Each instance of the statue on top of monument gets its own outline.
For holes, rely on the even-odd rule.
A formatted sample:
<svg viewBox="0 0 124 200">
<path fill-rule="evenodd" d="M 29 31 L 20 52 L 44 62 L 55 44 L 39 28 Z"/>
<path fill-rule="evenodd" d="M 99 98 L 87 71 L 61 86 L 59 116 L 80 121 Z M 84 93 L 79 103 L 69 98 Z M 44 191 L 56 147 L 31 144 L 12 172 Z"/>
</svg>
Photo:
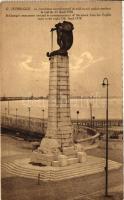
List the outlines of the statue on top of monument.
<svg viewBox="0 0 124 200">
<path fill-rule="evenodd" d="M 56 27 L 51 29 L 52 34 L 54 30 L 55 31 L 56 29 L 57 35 L 57 42 L 60 48 L 57 50 L 50 52 L 52 53 L 47 52 L 47 56 L 50 57 L 56 55 L 60 55 L 67 56 L 68 54 L 67 52 L 71 47 L 73 43 L 73 32 L 72 32 L 74 28 L 72 23 L 67 21 L 63 21 L 63 23 L 59 23 L 54 26 Z M 51 39 L 53 40 L 53 38 Z M 51 42 L 53 43 L 53 41 Z"/>
</svg>

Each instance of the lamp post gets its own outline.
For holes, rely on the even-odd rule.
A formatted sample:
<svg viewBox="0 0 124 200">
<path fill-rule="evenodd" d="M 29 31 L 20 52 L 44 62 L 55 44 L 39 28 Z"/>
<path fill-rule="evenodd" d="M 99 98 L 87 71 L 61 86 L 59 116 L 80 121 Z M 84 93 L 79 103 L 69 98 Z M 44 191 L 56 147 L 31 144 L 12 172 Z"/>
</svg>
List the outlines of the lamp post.
<svg viewBox="0 0 124 200">
<path fill-rule="evenodd" d="M 8 99 L 8 116 L 9 114 L 10 108 L 9 101 Z"/>
<path fill-rule="evenodd" d="M 95 117 L 96 116 L 92 116 L 92 125 L 93 129 L 94 127 L 95 123 L 94 125 Z"/>
<path fill-rule="evenodd" d="M 78 125 L 78 119 L 79 111 L 77 111 L 77 133 L 77 135 L 79 130 L 78 129 L 79 128 Z"/>
<path fill-rule="evenodd" d="M 44 134 L 44 111 L 46 110 L 42 109 L 43 117 L 42 116 L 43 121 L 42 128 Z"/>
<path fill-rule="evenodd" d="M 5 106 L 5 117 L 7 113 L 7 111 L 6 113 L 7 109 Z"/>
<path fill-rule="evenodd" d="M 107 90 L 106 91 L 106 164 L 105 169 L 106 175 L 105 179 L 106 183 L 105 188 L 105 195 L 106 197 L 109 196 L 108 193 L 108 89 L 109 83 L 108 82 L 108 78 L 104 78 L 103 81 L 102 85 L 104 88 L 105 86 Z"/>
<path fill-rule="evenodd" d="M 16 107 L 16 126 L 17 124 L 17 113 L 18 109 Z"/>
<path fill-rule="evenodd" d="M 6 120 L 7 108 L 5 106 L 5 122 L 4 122 L 6 126 Z"/>
<path fill-rule="evenodd" d="M 92 127 L 92 118 L 93 120 L 92 113 L 92 103 L 89 103 L 90 107 L 90 113 L 91 125 L 91 129 Z"/>
<path fill-rule="evenodd" d="M 29 115 L 29 129 L 30 127 L 30 113 L 31 109 L 32 108 L 28 107 Z"/>
</svg>

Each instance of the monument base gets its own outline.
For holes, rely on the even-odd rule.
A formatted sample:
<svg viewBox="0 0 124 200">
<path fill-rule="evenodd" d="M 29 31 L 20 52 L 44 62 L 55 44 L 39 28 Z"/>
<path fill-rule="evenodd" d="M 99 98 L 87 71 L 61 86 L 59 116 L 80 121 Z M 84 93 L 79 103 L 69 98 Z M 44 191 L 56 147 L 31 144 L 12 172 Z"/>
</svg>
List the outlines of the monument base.
<svg viewBox="0 0 124 200">
<path fill-rule="evenodd" d="M 40 166 L 32 165 L 29 158 L 17 159 L 16 161 L 16 159 L 9 162 L 9 161 L 2 162 L 2 166 L 5 171 L 6 169 L 6 173 L 8 172 L 17 176 L 19 176 L 31 179 L 38 179 L 38 178 L 43 181 L 57 181 L 74 178 L 79 177 L 84 177 L 95 174 L 102 173 L 104 174 L 105 170 L 104 168 L 105 166 L 105 159 L 103 158 L 96 157 L 87 155 L 87 157 L 86 162 L 81 163 L 71 164 L 67 166 L 60 167 L 48 166 Z M 122 168 L 122 164 L 111 160 L 109 160 L 109 171 L 114 170 L 118 170 L 121 166 Z M 86 180 L 85 178 L 84 181 Z"/>
<path fill-rule="evenodd" d="M 74 144 L 73 146 L 67 147 L 60 147 L 57 141 L 58 140 L 52 139 L 44 138 L 42 142 L 42 144 L 38 149 L 38 150 L 33 152 L 31 158 L 31 163 L 34 164 L 39 164 L 47 166 L 52 166 L 56 167 L 61 166 L 59 167 L 66 166 L 77 163 L 81 163 L 86 161 L 86 154 L 83 150 L 81 145 L 79 144 Z"/>
</svg>

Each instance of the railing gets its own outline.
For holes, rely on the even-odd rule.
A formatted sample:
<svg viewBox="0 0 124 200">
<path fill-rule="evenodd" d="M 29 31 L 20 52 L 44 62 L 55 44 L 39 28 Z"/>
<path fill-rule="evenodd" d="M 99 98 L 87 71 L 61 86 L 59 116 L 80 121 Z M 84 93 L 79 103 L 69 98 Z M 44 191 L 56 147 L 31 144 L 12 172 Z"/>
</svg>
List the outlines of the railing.
<svg viewBox="0 0 124 200">
<path fill-rule="evenodd" d="M 98 133 L 95 129 L 87 127 L 79 127 L 79 128 L 78 130 L 76 126 L 74 126 L 74 134 L 75 132 L 74 136 L 75 135 L 74 139 L 76 143 L 79 143 L 85 145 L 83 144 L 89 145 L 87 144 L 91 145 L 96 144 L 96 143 L 99 139 L 100 135 L 100 133 Z M 86 136 L 84 139 L 83 136 L 86 131 Z M 83 137 L 79 138 L 78 138 L 78 134 L 79 134 Z"/>
<path fill-rule="evenodd" d="M 5 114 L 1 116 L 1 126 L 5 128 L 22 129 L 29 131 L 37 132 L 41 132 L 45 133 L 47 126 L 47 119 L 42 119 L 34 117 L 30 117 L 17 115 L 9 115 Z M 106 121 L 104 120 L 99 119 L 94 121 L 94 127 L 93 125 L 92 129 L 89 129 L 89 131 L 97 128 L 104 128 L 106 125 Z M 110 121 L 109 119 L 108 125 L 109 127 L 116 126 L 122 126 L 123 121 L 119 119 L 111 119 Z M 78 120 L 78 127 L 91 127 L 91 123 L 89 119 L 81 119 L 83 120 Z M 74 127 L 76 126 L 77 128 L 77 120 L 72 120 L 73 125 Z"/>
<path fill-rule="evenodd" d="M 93 120 L 92 124 L 92 128 L 99 128 L 107 126 L 106 125 L 106 120 L 102 119 L 96 119 L 94 120 Z M 109 127 L 116 126 L 122 126 L 123 124 L 123 120 L 121 119 L 109 119 L 108 121 L 108 125 Z M 78 125 L 81 126 L 86 126 L 91 127 L 91 120 L 89 119 L 80 119 L 82 120 L 78 120 Z M 77 124 L 77 121 L 76 120 L 72 120 L 72 123 Z"/>
<path fill-rule="evenodd" d="M 4 115 L 6 116 L 1 116 L 1 127 L 4 128 L 12 130 L 20 131 L 24 132 L 37 133 L 41 133 L 39 134 L 44 135 L 46 131 L 47 124 L 46 120 L 38 118 L 30 117 L 31 118 L 24 116 L 8 115 Z"/>
</svg>

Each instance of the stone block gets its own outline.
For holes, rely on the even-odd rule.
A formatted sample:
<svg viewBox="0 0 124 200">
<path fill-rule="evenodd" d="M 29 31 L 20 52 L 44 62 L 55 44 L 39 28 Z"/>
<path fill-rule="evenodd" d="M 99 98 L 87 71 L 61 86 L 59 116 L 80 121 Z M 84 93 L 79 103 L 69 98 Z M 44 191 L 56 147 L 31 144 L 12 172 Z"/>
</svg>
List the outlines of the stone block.
<svg viewBox="0 0 124 200">
<path fill-rule="evenodd" d="M 74 144 L 74 148 L 77 152 L 81 152 L 82 150 L 82 145 L 80 144 Z"/>
<path fill-rule="evenodd" d="M 46 154 L 43 154 L 39 152 L 33 152 L 31 158 L 31 162 L 34 163 L 39 163 L 43 165 L 51 166 L 52 164 L 53 159 L 54 161 L 54 156 Z"/>
<path fill-rule="evenodd" d="M 39 151 L 45 154 L 56 154 L 60 152 L 59 148 L 60 146 L 57 140 L 52 138 L 48 138 L 47 137 L 43 138 L 43 139 L 39 148 L 38 149 Z"/>
<path fill-rule="evenodd" d="M 64 147 L 63 150 L 63 154 L 66 155 L 66 156 L 75 154 L 75 150 L 73 145 L 72 147 Z"/>
<path fill-rule="evenodd" d="M 71 143 L 69 142 L 73 141 L 71 137 L 67 138 L 62 138 L 63 142 L 68 143 Z M 68 147 L 73 146 L 70 144 L 69 145 Z"/>
<path fill-rule="evenodd" d="M 65 139 L 69 139 L 71 138 L 67 135 L 57 135 L 58 137 L 56 138 L 63 140 L 64 143 Z"/>
<path fill-rule="evenodd" d="M 36 162 L 42 163 L 40 164 L 47 166 L 52 166 L 52 162 L 51 161 L 47 161 L 42 159 L 40 159 Z"/>
<path fill-rule="evenodd" d="M 61 90 L 66 89 L 64 90 L 68 90 L 69 89 L 69 85 L 68 82 L 66 86 L 64 85 L 62 85 L 58 88 Z"/>
<path fill-rule="evenodd" d="M 67 156 L 69 160 L 70 157 L 71 158 L 77 158 L 77 153 L 73 153 L 75 154 L 71 154 Z"/>
<path fill-rule="evenodd" d="M 69 129 L 72 129 L 71 123 L 69 121 L 63 120 L 63 122 L 59 121 L 58 123 L 59 127 L 64 126 L 65 127 L 69 127 Z M 60 119 L 61 121 L 61 118 Z"/>
<path fill-rule="evenodd" d="M 69 72 L 69 68 L 62 66 L 62 68 L 59 64 L 60 68 L 59 66 L 57 70 L 58 70 L 58 73 L 65 72 Z"/>
<path fill-rule="evenodd" d="M 67 85 L 67 81 L 66 80 L 62 80 L 58 82 L 58 86 L 61 85 L 59 86 L 64 85 L 66 86 Z M 54 80 L 53 82 L 55 82 Z"/>
<path fill-rule="evenodd" d="M 63 155 L 59 155 L 58 157 L 58 161 L 59 161 L 61 167 L 66 166 L 68 165 L 68 161 L 67 156 Z"/>
<path fill-rule="evenodd" d="M 56 159 L 57 157 L 56 156 L 51 154 L 52 155 L 48 154 L 40 154 L 39 152 L 40 157 L 39 155 L 39 159 L 41 159 L 47 161 L 52 161 Z"/>
<path fill-rule="evenodd" d="M 29 161 L 34 162 L 36 163 L 37 158 L 36 157 L 36 152 L 33 152 L 31 156 L 31 160 Z"/>
<path fill-rule="evenodd" d="M 69 75 L 69 74 L 66 69 L 64 72 L 64 69 L 63 71 L 59 71 L 60 73 L 59 78 L 62 79 L 65 77 L 65 80 L 67 81 L 66 77 L 70 76 Z"/>
<path fill-rule="evenodd" d="M 70 165 L 78 163 L 78 158 L 69 158 L 68 161 L 68 165 Z"/>
<path fill-rule="evenodd" d="M 72 143 L 73 142 L 67 141 L 63 141 L 62 139 L 62 147 L 69 147 Z"/>
<path fill-rule="evenodd" d="M 52 166 L 55 167 L 59 167 L 60 166 L 60 162 L 58 161 L 52 161 Z"/>
<path fill-rule="evenodd" d="M 87 158 L 87 156 L 85 152 L 79 152 L 77 153 L 78 161 L 81 163 L 86 162 Z"/>
</svg>

